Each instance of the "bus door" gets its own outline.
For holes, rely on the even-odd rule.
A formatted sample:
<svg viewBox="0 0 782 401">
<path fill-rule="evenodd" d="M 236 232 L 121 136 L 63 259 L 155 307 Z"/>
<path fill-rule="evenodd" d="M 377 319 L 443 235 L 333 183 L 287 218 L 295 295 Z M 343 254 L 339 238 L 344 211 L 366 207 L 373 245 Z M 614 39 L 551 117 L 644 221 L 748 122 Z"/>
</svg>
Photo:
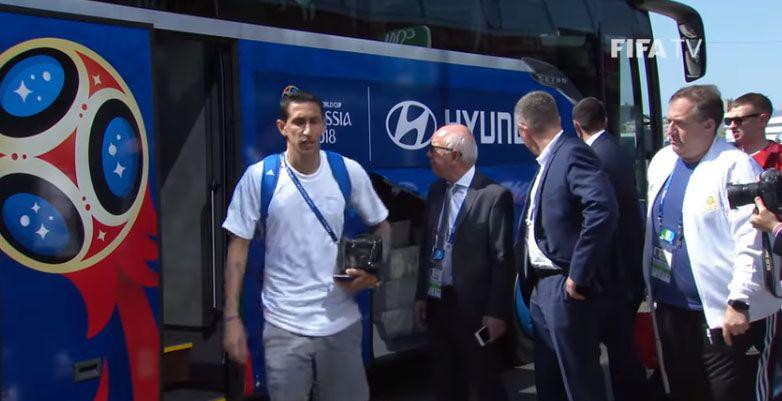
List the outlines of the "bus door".
<svg viewBox="0 0 782 401">
<path fill-rule="evenodd" d="M 222 284 L 225 238 L 221 228 L 226 202 L 226 175 L 232 172 L 225 156 L 232 138 L 232 62 L 230 42 L 166 32 L 156 31 L 153 42 L 153 54 L 159 129 L 162 134 L 158 142 L 161 223 L 160 228 L 162 287 L 162 334 L 163 356 L 161 375 L 165 399 L 211 400 L 223 394 L 227 384 L 222 345 L 221 309 L 223 297 Z"/>
</svg>

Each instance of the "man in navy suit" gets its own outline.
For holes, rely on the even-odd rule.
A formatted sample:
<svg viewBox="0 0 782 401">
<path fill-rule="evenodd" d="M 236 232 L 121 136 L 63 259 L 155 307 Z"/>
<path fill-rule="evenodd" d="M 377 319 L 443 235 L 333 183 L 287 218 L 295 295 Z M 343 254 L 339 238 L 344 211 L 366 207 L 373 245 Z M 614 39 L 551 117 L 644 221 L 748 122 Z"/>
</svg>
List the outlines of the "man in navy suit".
<svg viewBox="0 0 782 401">
<path fill-rule="evenodd" d="M 563 133 L 559 112 L 554 98 L 546 92 L 536 91 L 523 96 L 517 103 L 514 111 L 519 131 L 526 146 L 537 158 L 540 167 L 535 177 L 522 217 L 523 221 L 517 246 L 523 279 L 529 284 L 534 283 L 530 306 L 535 342 L 534 356 L 537 392 L 539 401 L 607 401 L 601 367 L 599 363 L 600 319 L 607 310 L 605 291 L 610 290 L 602 272 L 610 255 L 611 242 L 617 219 L 617 205 L 609 179 L 601 169 L 600 162 L 590 148 L 574 135 Z"/>
<path fill-rule="evenodd" d="M 616 138 L 605 130 L 607 123 L 606 111 L 601 101 L 593 97 L 588 97 L 578 102 L 573 110 L 573 121 L 576 132 L 596 154 L 612 184 L 618 205 L 619 216 L 611 247 L 613 259 L 606 262 L 603 279 L 606 283 L 606 296 L 610 301 L 609 312 L 604 315 L 601 331 L 601 339 L 608 351 L 611 381 L 615 401 L 638 401 L 645 393 L 645 371 L 640 362 L 634 343 L 635 318 L 643 293 L 642 263 L 643 241 L 643 223 L 634 173 L 633 159 L 619 144 Z"/>
</svg>

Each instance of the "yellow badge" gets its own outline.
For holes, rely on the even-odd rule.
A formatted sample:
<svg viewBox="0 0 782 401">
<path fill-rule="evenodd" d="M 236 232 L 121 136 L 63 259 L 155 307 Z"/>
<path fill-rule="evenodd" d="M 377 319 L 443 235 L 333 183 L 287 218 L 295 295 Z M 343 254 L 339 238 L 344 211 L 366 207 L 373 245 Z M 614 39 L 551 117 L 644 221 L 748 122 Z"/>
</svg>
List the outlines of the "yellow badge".
<svg viewBox="0 0 782 401">
<path fill-rule="evenodd" d="M 718 207 L 717 206 L 717 201 L 716 196 L 712 195 L 708 196 L 707 197 L 705 203 L 705 211 L 709 212 L 716 211 Z"/>
</svg>

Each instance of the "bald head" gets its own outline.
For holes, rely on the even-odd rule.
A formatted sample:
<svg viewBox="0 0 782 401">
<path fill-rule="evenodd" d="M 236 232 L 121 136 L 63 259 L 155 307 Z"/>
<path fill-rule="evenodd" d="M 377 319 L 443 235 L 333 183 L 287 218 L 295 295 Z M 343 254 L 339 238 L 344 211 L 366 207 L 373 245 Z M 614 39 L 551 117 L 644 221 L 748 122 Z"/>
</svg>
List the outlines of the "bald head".
<svg viewBox="0 0 782 401">
<path fill-rule="evenodd" d="M 471 132 L 466 126 L 459 124 L 449 124 L 438 129 L 434 134 L 433 138 L 439 138 L 438 142 L 443 143 L 445 147 L 458 151 L 461 155 L 462 162 L 469 168 L 476 164 L 477 158 L 477 145 Z"/>
<path fill-rule="evenodd" d="M 466 126 L 457 124 L 451 124 L 440 128 L 435 132 L 431 140 L 431 146 L 427 153 L 432 169 L 435 175 L 452 183 L 460 179 L 475 163 L 477 159 L 477 146 L 472 134 Z"/>
</svg>

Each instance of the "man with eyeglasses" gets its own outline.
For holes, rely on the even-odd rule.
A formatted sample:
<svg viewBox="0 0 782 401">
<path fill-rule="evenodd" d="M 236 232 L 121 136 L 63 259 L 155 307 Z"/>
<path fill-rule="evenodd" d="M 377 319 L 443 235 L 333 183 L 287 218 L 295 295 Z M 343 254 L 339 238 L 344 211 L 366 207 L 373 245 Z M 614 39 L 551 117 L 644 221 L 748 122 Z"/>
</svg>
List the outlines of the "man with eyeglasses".
<svg viewBox="0 0 782 401">
<path fill-rule="evenodd" d="M 731 210 L 727 197 L 726 183 L 749 183 L 755 181 L 761 170 L 747 154 L 730 145 L 716 134 L 724 114 L 720 92 L 713 85 L 696 85 L 680 89 L 670 98 L 668 110 L 668 138 L 671 144 L 655 154 L 648 168 L 648 207 L 643 266 L 655 323 L 661 369 L 673 401 L 700 401 L 770 400 L 769 385 L 778 312 L 782 303 L 765 288 L 760 258 L 761 235 L 750 223 L 754 206 L 746 205 Z"/>
<path fill-rule="evenodd" d="M 730 102 L 724 121 L 725 127 L 730 129 L 734 137 L 737 146 L 745 152 L 751 155 L 761 166 L 765 170 L 771 168 L 782 170 L 782 145 L 766 139 L 765 130 L 773 110 L 771 101 L 765 96 L 759 93 L 747 93 Z"/>
<path fill-rule="evenodd" d="M 476 170 L 477 148 L 473 135 L 465 125 L 451 124 L 438 129 L 433 136 L 428 155 L 432 170 L 439 179 L 430 186 L 426 206 L 426 223 L 419 261 L 418 283 L 415 308 L 417 324 L 427 327 L 432 349 L 432 373 L 437 399 L 441 401 L 466 401 L 470 399 L 470 387 L 476 390 L 480 401 L 504 401 L 508 398 L 500 378 L 502 364 L 498 339 L 503 336 L 512 316 L 513 282 L 513 203 L 511 193 Z"/>
</svg>

